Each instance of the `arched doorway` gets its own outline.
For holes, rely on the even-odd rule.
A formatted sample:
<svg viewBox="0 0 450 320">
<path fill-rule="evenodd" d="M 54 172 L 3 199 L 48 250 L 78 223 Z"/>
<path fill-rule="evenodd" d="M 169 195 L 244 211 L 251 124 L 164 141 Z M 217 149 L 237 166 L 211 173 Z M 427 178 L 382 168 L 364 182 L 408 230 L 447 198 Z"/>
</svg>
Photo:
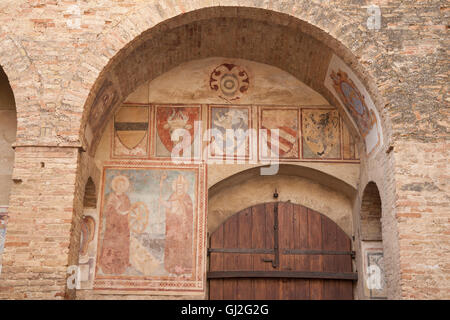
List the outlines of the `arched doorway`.
<svg viewBox="0 0 450 320">
<path fill-rule="evenodd" d="M 196 121 L 203 120 L 202 133 L 213 128 L 213 124 L 236 115 L 241 128 L 259 130 L 281 128 L 282 142 L 279 148 L 283 150 L 281 162 L 297 166 L 301 164 L 332 175 L 341 172 L 352 182 L 352 187 L 356 188 L 360 169 L 360 156 L 366 156 L 365 143 L 367 139 L 358 135 L 358 125 L 354 124 L 334 91 L 332 81 L 342 82 L 344 75 L 356 81 L 357 77 L 331 47 L 332 41 L 325 42 L 315 37 L 317 29 L 294 19 L 290 25 L 280 24 L 278 20 L 267 22 L 262 12 L 239 7 L 237 16 L 219 13 L 199 19 L 206 11 L 200 10 L 194 19 L 188 19 L 190 13 L 175 18 L 145 32 L 116 56 L 100 75 L 86 103 L 82 132 L 87 153 L 82 153 L 83 161 L 91 163 L 98 191 L 99 210 L 94 210 L 97 230 L 96 252 L 93 257 L 99 258 L 104 239 L 102 224 L 106 225 L 106 217 L 102 211 L 113 186 L 112 180 L 124 172 L 130 184 L 130 198 L 138 199 L 135 193 L 143 193 L 140 175 L 145 169 L 152 178 L 145 181 L 149 185 L 160 180 L 136 203 L 144 202 L 150 211 L 159 213 L 150 217 L 150 222 L 132 237 L 132 253 L 141 252 L 135 257 L 143 257 L 149 252 L 148 259 L 133 259 L 134 268 L 118 272 L 122 282 L 110 280 L 118 274 L 110 274 L 97 264 L 93 281 L 87 281 L 86 287 L 97 290 L 76 293 L 87 298 L 93 294 L 114 295 L 120 290 L 135 289 L 126 282 L 133 277 L 176 277 L 176 273 L 164 268 L 165 238 L 168 234 L 163 203 L 172 198 L 168 184 L 175 182 L 175 170 L 192 168 L 174 168 L 174 175 L 169 182 L 164 172 L 154 174 L 165 165 L 156 161 L 169 161 L 173 145 L 170 131 L 178 125 L 192 130 Z M 205 153 L 198 160 L 206 164 L 208 177 L 201 181 L 208 188 L 230 175 L 261 164 L 262 154 L 254 150 L 248 150 L 243 160 L 255 162 L 237 169 L 212 167 L 209 162 L 216 155 Z M 371 117 L 365 135 L 374 139 L 371 148 L 379 146 L 382 133 L 377 128 L 379 117 Z M 203 205 L 209 199 L 205 189 L 195 187 L 196 180 L 192 177 L 189 197 Z M 221 72 L 234 75 L 238 85 L 229 93 Z M 204 266 L 202 253 L 206 256 L 206 249 L 201 238 L 197 238 L 195 255 L 201 256 L 199 269 Z M 202 294 L 205 282 L 201 270 L 191 285 Z M 150 283 L 145 283 L 135 294 L 160 294 Z M 279 52 L 286 52 L 286 58 L 265 49 L 271 47 L 271 39 L 279 39 Z M 340 223 L 350 226 L 346 234 L 353 235 L 350 215 L 342 214 Z M 206 239 L 206 230 L 195 221 L 193 230 Z M 347 201 L 340 196 L 335 199 L 343 204 L 342 213 L 347 212 Z M 351 83 L 355 92 L 364 91 L 361 83 Z M 205 139 L 199 148 L 209 147 L 211 140 Z M 298 186 L 307 186 L 308 181 L 295 181 Z M 211 41 L 217 38 L 227 39 L 226 43 Z M 228 212 L 217 212 L 220 218 Z M 340 52 L 342 59 L 349 53 Z M 255 36 L 267 33 L 270 37 Z M 151 194 L 153 201 L 144 198 Z M 197 219 L 203 223 L 207 217 Z M 205 210 L 199 216 L 210 213 Z M 180 282 L 171 286 L 184 285 Z"/>
<path fill-rule="evenodd" d="M 361 242 L 361 258 L 362 270 L 367 280 L 362 283 L 364 297 L 370 299 L 387 299 L 387 287 L 385 275 L 385 269 L 384 254 L 382 232 L 382 205 L 379 191 L 376 183 L 372 181 L 365 186 L 361 202 L 360 217 L 360 227 L 359 234 Z"/>
<path fill-rule="evenodd" d="M 353 281 L 357 280 L 357 274 L 352 272 L 352 259 L 351 240 L 340 227 L 329 218 L 315 211 L 300 205 L 287 202 L 272 202 L 253 206 L 235 214 L 221 225 L 210 237 L 210 247 L 208 251 L 210 256 L 208 277 L 209 281 L 209 299 L 353 299 Z"/>
</svg>

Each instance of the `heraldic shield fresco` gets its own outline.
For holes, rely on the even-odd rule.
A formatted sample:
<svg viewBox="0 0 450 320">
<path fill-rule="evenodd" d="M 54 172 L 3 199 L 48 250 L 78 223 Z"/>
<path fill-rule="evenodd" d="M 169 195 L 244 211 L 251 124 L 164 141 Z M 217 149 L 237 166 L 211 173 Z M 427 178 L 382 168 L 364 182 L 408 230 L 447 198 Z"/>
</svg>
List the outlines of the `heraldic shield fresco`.
<svg viewBox="0 0 450 320">
<path fill-rule="evenodd" d="M 248 159 L 250 155 L 251 135 L 248 130 L 251 129 L 251 107 L 210 106 L 209 115 L 210 140 L 209 149 L 209 157 Z"/>
<path fill-rule="evenodd" d="M 105 166 L 103 176 L 103 186 L 98 237 L 97 259 L 94 286 L 94 290 L 117 290 L 143 292 L 150 292 L 154 291 L 181 294 L 191 294 L 197 292 L 203 292 L 205 267 L 204 253 L 205 235 L 205 179 L 203 166 L 187 166 L 150 163 L 143 165 L 130 165 L 122 164 Z"/>
<path fill-rule="evenodd" d="M 174 105 L 170 106 L 166 106 L 158 105 L 156 109 L 155 123 L 156 127 L 155 134 L 155 157 L 170 158 L 176 145 L 180 144 L 183 148 L 187 148 L 191 150 L 191 157 L 193 157 L 195 153 L 195 149 L 193 145 L 195 129 L 195 125 L 200 119 L 200 106 L 178 106 Z M 184 136 L 179 134 L 180 130 L 177 129 L 181 129 L 185 134 Z M 181 156 L 179 152 L 175 153 Z"/>
<path fill-rule="evenodd" d="M 264 161 L 276 158 L 281 162 L 298 161 L 359 161 L 357 142 L 350 132 L 336 109 L 329 106 L 259 106 L 237 105 L 176 105 L 172 104 L 144 105 L 137 106 L 124 104 L 115 115 L 112 128 L 111 159 L 147 160 L 168 161 L 174 158 L 186 162 L 194 162 L 223 159 L 240 160 L 254 163 L 259 160 Z M 202 119 L 207 119 L 205 128 Z"/>
<path fill-rule="evenodd" d="M 148 137 L 150 116 L 149 113 L 149 108 L 146 106 L 127 106 L 119 109 L 114 118 L 114 135 L 113 144 L 114 156 L 133 157 L 145 157 L 148 155 L 149 147 L 149 141 Z"/>
<path fill-rule="evenodd" d="M 262 131 L 261 138 L 260 154 L 262 159 L 276 157 L 282 159 L 298 159 L 300 150 L 299 136 L 300 132 L 299 127 L 299 115 L 300 109 L 296 108 L 266 108 L 262 107 L 260 111 L 260 122 Z"/>
<path fill-rule="evenodd" d="M 303 146 L 302 150 L 303 154 L 303 158 L 318 158 L 341 159 L 341 153 L 340 124 L 340 118 L 337 110 L 302 109 L 302 122 L 303 142 Z"/>
<path fill-rule="evenodd" d="M 366 89 L 353 72 L 341 59 L 333 55 L 329 65 L 324 84 L 343 106 L 345 110 L 353 121 L 360 134 L 365 140 L 367 154 L 371 154 L 376 149 L 383 144 L 382 139 L 383 139 L 379 115 L 373 102 L 369 94 Z"/>
</svg>

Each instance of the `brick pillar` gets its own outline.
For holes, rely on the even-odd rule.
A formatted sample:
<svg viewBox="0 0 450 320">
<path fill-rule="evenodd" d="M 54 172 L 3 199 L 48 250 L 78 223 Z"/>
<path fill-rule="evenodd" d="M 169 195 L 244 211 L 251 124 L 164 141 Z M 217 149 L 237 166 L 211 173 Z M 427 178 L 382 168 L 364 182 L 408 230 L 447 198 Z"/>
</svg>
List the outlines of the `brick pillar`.
<svg viewBox="0 0 450 320">
<path fill-rule="evenodd" d="M 397 213 L 399 245 L 400 252 L 401 298 L 412 299 L 450 299 L 450 265 L 448 255 L 450 245 L 449 171 L 448 160 L 450 156 L 450 149 L 447 141 L 423 143 L 415 141 L 396 141 L 396 151 Z"/>
<path fill-rule="evenodd" d="M 14 182 L 10 199 L 9 219 L 3 258 L 3 269 L 0 278 L 0 299 L 60 299 L 72 297 L 73 293 L 66 291 L 66 273 L 68 265 L 76 264 L 78 248 L 74 248 L 75 244 L 70 247 L 71 237 L 75 237 L 77 233 L 71 231 L 73 225 L 77 225 L 76 220 L 79 203 L 78 179 L 80 153 L 79 148 L 69 147 L 17 147 L 15 151 L 15 162 L 13 176 Z"/>
</svg>

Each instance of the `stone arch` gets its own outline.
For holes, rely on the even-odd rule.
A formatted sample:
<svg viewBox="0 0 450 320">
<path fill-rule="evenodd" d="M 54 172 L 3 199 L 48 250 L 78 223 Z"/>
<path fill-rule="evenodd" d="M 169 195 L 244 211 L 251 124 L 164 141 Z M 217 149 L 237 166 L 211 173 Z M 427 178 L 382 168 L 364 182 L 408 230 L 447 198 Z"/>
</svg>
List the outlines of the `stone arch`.
<svg viewBox="0 0 450 320">
<path fill-rule="evenodd" d="M 382 241 L 381 223 L 382 213 L 382 208 L 380 194 L 376 183 L 371 181 L 367 185 L 364 190 L 362 199 L 361 204 L 360 217 L 361 221 L 360 224 L 361 240 L 366 241 Z"/>
<path fill-rule="evenodd" d="M 238 7 L 234 6 L 209 7 L 205 8 L 192 2 L 187 9 L 177 5 L 167 5 L 171 0 L 157 4 L 144 4 L 98 38 L 102 41 L 88 49 L 83 57 L 83 61 L 89 61 L 89 66 L 80 63 L 76 74 L 88 74 L 87 82 L 82 84 L 86 90 L 79 95 L 83 97 L 84 105 L 80 128 L 80 140 L 91 156 L 95 153 L 96 144 L 108 120 L 130 93 L 140 85 L 186 61 L 219 55 L 224 50 L 207 50 L 201 54 L 193 47 L 185 51 L 189 53 L 186 57 L 180 57 L 175 50 L 162 50 L 158 52 L 168 58 L 169 62 L 161 65 L 153 64 L 151 69 L 139 68 L 139 63 L 145 61 L 158 61 L 155 57 L 149 60 L 147 56 L 135 52 L 151 51 L 159 43 L 164 43 L 162 35 L 169 46 L 178 47 L 181 37 L 171 37 L 171 32 L 175 29 L 194 34 L 201 28 L 196 28 L 203 22 L 224 17 L 228 19 L 256 21 L 256 23 L 285 30 L 288 29 L 302 35 L 308 44 L 315 43 L 325 48 L 324 55 L 336 54 L 352 69 L 370 93 L 381 116 L 384 136 L 387 143 L 391 134 L 390 129 L 390 122 L 377 81 L 382 81 L 375 76 L 380 70 L 372 62 L 376 59 L 384 59 L 384 47 L 371 37 L 369 32 L 360 31 L 356 26 L 365 22 L 360 15 L 355 18 L 341 16 L 338 12 L 323 8 L 318 4 L 301 1 L 292 12 L 286 8 L 255 7 L 251 5 Z M 225 57 L 241 58 L 276 66 L 283 70 L 290 72 L 297 78 L 304 75 L 300 80 L 321 94 L 333 105 L 339 105 L 336 99 L 309 75 L 316 73 L 309 65 L 302 70 L 295 70 L 295 63 L 281 66 L 274 64 L 275 59 L 281 61 L 281 57 L 271 56 L 272 60 L 255 59 L 251 56 L 243 56 L 243 49 L 235 52 L 224 54 Z M 383 162 L 384 171 L 391 175 L 391 162 Z M 136 61 L 134 69 L 128 69 L 125 62 L 127 59 Z M 309 51 L 301 62 L 308 59 L 315 54 Z M 377 161 L 383 160 L 384 152 L 379 152 Z M 370 163 L 364 170 L 371 171 L 374 166 Z M 125 81 L 120 81 L 119 77 L 125 75 L 129 78 Z M 381 189 L 384 194 L 393 190 Z M 281 52 L 288 52 L 285 47 Z"/>
<path fill-rule="evenodd" d="M 261 166 L 241 171 L 218 182 L 208 189 L 208 231 L 211 233 L 228 218 L 232 215 L 248 207 L 261 203 L 274 201 L 273 195 L 276 191 L 278 195 L 277 201 L 287 201 L 305 206 L 322 213 L 339 225 L 348 235 L 352 236 L 352 201 L 356 195 L 356 189 L 346 182 L 335 176 L 304 166 L 285 164 L 281 164 L 277 174 L 270 176 L 260 176 Z M 325 197 L 328 201 L 322 201 Z"/>
<path fill-rule="evenodd" d="M 158 65 L 152 65 L 151 69 L 134 70 L 128 81 L 118 80 L 117 75 L 124 71 L 123 59 L 130 59 L 135 49 L 152 48 L 158 41 L 157 35 L 178 28 L 183 28 L 190 24 L 219 17 L 246 19 L 285 28 L 295 28 L 307 37 L 324 45 L 328 49 L 328 53 L 334 53 L 341 57 L 355 72 L 367 88 L 374 99 L 378 110 L 383 115 L 382 101 L 375 82 L 370 76 L 375 70 L 368 71 L 367 67 L 375 68 L 370 63 L 373 52 L 363 52 L 369 43 L 380 51 L 384 48 L 360 29 L 356 30 L 354 26 L 361 22 L 321 7 L 321 5 L 302 2 L 292 7 L 284 6 L 270 7 L 244 3 L 237 7 L 222 5 L 218 7 L 203 7 L 194 3 L 187 6 L 175 5 L 170 0 L 157 4 L 144 4 L 113 28 L 101 36 L 97 46 L 93 46 L 93 52 L 87 52 L 84 58 L 91 61 L 90 78 L 97 78 L 89 85 L 90 93 L 85 103 L 80 134 L 86 147 L 93 140 L 97 142 L 99 134 L 103 129 L 102 125 L 132 90 L 144 82 L 174 67 L 185 60 L 205 57 L 214 55 L 214 50 L 200 54 L 192 48 L 190 56 L 181 59 L 170 57 L 174 62 Z M 323 95 L 334 105 L 338 105 L 337 101 L 313 79 L 305 77 L 302 81 Z M 227 56 L 252 59 L 241 55 L 245 52 L 242 50 Z M 310 67 L 294 75 L 313 73 Z M 146 56 L 134 56 L 135 61 L 143 61 Z M 100 110 L 99 103 L 108 104 L 107 108 Z M 96 119 L 99 123 L 88 124 L 89 119 Z M 281 69 L 294 69 L 294 63 Z M 166 41 L 179 41 L 166 36 Z M 254 61 L 273 64 L 273 61 Z M 356 41 L 356 39 L 365 39 L 364 43 Z M 142 73 L 146 73 L 147 78 L 143 79 Z M 333 26 L 337 25 L 342 27 L 338 30 Z"/>
<path fill-rule="evenodd" d="M 41 139 L 41 129 L 46 127 L 41 119 L 41 111 L 37 97 L 42 93 L 42 82 L 35 66 L 25 50 L 21 45 L 19 41 L 13 38 L 9 32 L 0 34 L 0 65 L 7 76 L 14 97 L 17 116 L 17 132 L 15 142 L 15 146 L 30 145 L 37 145 Z"/>
</svg>

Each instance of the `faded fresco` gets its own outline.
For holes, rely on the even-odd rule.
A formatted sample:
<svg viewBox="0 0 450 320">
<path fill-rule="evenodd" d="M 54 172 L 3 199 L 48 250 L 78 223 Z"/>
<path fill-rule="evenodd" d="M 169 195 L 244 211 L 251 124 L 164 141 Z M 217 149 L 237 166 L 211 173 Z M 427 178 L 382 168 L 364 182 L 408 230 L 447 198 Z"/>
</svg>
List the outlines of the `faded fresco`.
<svg viewBox="0 0 450 320">
<path fill-rule="evenodd" d="M 145 157 L 148 155 L 149 145 L 149 107 L 145 106 L 122 106 L 115 115 L 114 120 L 113 156 L 126 158 L 133 157 Z"/>
<path fill-rule="evenodd" d="M 387 290 L 385 274 L 384 261 L 383 247 L 381 241 L 372 241 L 370 242 L 366 241 L 362 243 L 362 250 L 364 269 L 364 292 L 365 296 L 371 299 L 387 299 Z"/>
<path fill-rule="evenodd" d="M 248 158 L 250 151 L 250 145 L 251 137 L 248 130 L 252 127 L 250 123 L 251 117 L 251 107 L 241 107 L 215 106 L 209 108 L 210 138 L 209 153 L 211 157 L 225 157 Z"/>
<path fill-rule="evenodd" d="M 7 218 L 8 207 L 4 207 L 0 206 L 0 273 L 1 275 L 2 263 L 2 253 L 3 255 L 4 246 L 6 238 L 6 234 Z"/>
<path fill-rule="evenodd" d="M 368 155 L 377 147 L 382 145 L 382 134 L 379 115 L 371 98 L 366 89 L 348 66 L 341 60 L 337 56 L 333 55 L 330 63 L 325 81 L 325 85 L 345 108 L 344 108 L 358 129 L 361 135 L 365 140 Z"/>
<path fill-rule="evenodd" d="M 202 286 L 199 282 L 199 272 L 203 271 L 197 262 L 202 261 L 197 254 L 204 224 L 199 223 L 199 211 L 201 207 L 198 202 L 200 190 L 199 168 L 183 168 L 149 167 L 147 168 L 107 168 L 104 173 L 103 207 L 101 212 L 99 236 L 98 257 L 96 269 L 96 279 L 111 279 L 124 280 L 111 285 L 104 281 L 96 281 L 96 288 L 109 288 L 113 289 L 132 288 L 139 290 L 163 289 L 193 291 Z M 137 281 L 146 279 L 147 283 Z"/>
<path fill-rule="evenodd" d="M 83 215 L 81 221 L 81 234 L 80 238 L 79 261 L 80 283 L 81 289 L 92 289 L 95 270 L 95 262 L 97 249 L 96 245 L 97 235 L 97 210 L 94 208 L 84 208 Z"/>
<path fill-rule="evenodd" d="M 302 109 L 302 124 L 303 150 L 303 158 L 330 159 L 340 159 L 341 155 L 340 118 L 337 110 L 307 109 Z"/>
<path fill-rule="evenodd" d="M 155 133 L 155 153 L 156 157 L 169 158 L 176 145 L 180 146 L 180 151 L 176 154 L 181 156 L 181 147 L 190 148 L 191 152 L 191 156 L 194 156 L 196 151 L 193 144 L 194 140 L 194 130 L 195 122 L 200 120 L 201 110 L 199 106 L 192 107 L 184 106 L 156 106 L 156 119 L 155 124 L 156 128 Z M 181 129 L 185 130 L 186 135 L 179 135 L 177 129 Z"/>
<path fill-rule="evenodd" d="M 118 102 L 119 98 L 119 93 L 117 89 L 111 81 L 106 80 L 102 85 L 91 107 L 89 116 L 88 120 L 91 127 L 92 132 L 96 132 L 102 125 L 109 118 L 110 114 L 107 110 L 112 110 L 113 106 Z"/>
<path fill-rule="evenodd" d="M 260 149 L 261 158 L 270 158 L 278 155 L 279 159 L 299 159 L 299 109 L 275 108 L 261 108 L 260 113 L 260 129 L 267 129 L 267 135 L 261 134 Z M 271 149 L 272 153 L 268 154 Z M 264 152 L 265 148 L 268 152 Z M 278 134 L 275 130 L 274 129 L 278 130 Z M 266 149 L 264 145 L 268 147 Z"/>
<path fill-rule="evenodd" d="M 223 63 L 215 68 L 212 72 L 210 76 L 210 88 L 218 93 L 219 97 L 223 99 L 228 102 L 239 100 L 243 94 L 247 93 L 249 89 L 250 84 L 250 80 L 249 76 L 247 72 L 243 67 L 230 63 Z"/>
</svg>

